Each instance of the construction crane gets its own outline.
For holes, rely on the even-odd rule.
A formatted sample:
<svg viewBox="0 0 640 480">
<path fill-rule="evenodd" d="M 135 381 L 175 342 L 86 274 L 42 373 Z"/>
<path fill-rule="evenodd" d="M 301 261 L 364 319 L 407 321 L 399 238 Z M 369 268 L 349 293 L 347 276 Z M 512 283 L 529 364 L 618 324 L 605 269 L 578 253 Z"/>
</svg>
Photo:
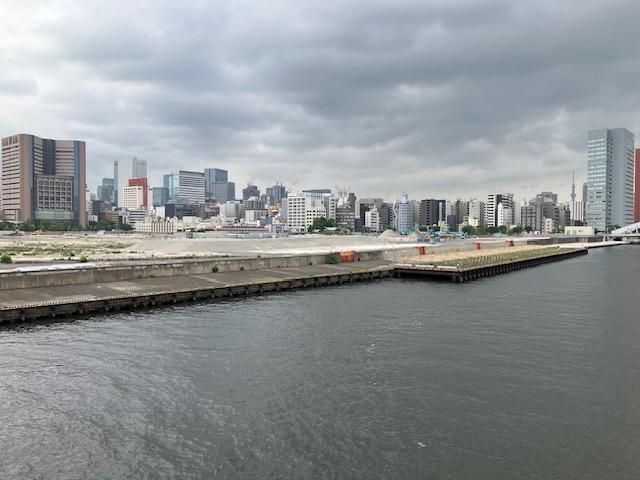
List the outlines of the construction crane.
<svg viewBox="0 0 640 480">
<path fill-rule="evenodd" d="M 247 186 L 253 186 L 256 179 L 256 175 L 251 175 L 251 176 L 247 181 Z"/>
</svg>

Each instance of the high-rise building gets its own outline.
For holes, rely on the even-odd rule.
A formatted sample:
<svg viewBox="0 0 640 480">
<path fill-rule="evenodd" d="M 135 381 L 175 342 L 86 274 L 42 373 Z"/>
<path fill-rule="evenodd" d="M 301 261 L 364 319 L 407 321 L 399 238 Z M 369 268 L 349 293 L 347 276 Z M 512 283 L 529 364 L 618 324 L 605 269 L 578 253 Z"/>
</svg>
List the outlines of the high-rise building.
<svg viewBox="0 0 640 480">
<path fill-rule="evenodd" d="M 212 196 L 219 204 L 223 204 L 235 200 L 235 182 L 228 182 L 214 182 L 212 189 Z"/>
<path fill-rule="evenodd" d="M 421 200 L 420 211 L 420 225 L 428 227 L 437 226 L 442 221 L 446 221 L 446 200 L 428 199 Z"/>
<path fill-rule="evenodd" d="M 132 178 L 147 178 L 147 164 L 146 160 L 141 160 L 136 157 L 132 157 L 131 159 L 119 160 L 114 161 L 114 199 L 117 206 L 121 207 L 118 197 L 119 190 L 124 186 L 128 185 L 128 180 Z"/>
<path fill-rule="evenodd" d="M 260 197 L 260 191 L 257 186 L 253 185 L 247 185 L 247 187 L 242 190 L 242 197 L 243 201 L 245 201 L 252 197 Z"/>
<path fill-rule="evenodd" d="M 245 201 L 243 205 L 244 209 L 244 218 L 246 222 L 257 222 L 266 217 L 267 213 L 264 202 L 258 198 L 253 197 Z"/>
<path fill-rule="evenodd" d="M 635 149 L 635 165 L 634 176 L 635 180 L 634 185 L 634 222 L 640 222 L 640 149 Z"/>
<path fill-rule="evenodd" d="M 267 195 L 270 204 L 275 206 L 278 205 L 282 205 L 283 200 L 287 195 L 286 188 L 282 185 L 277 183 L 271 187 L 267 187 Z"/>
<path fill-rule="evenodd" d="M 201 204 L 205 202 L 205 184 L 203 172 L 197 172 L 180 170 L 179 172 L 163 176 L 165 185 L 168 189 L 170 199 L 185 199 L 190 203 Z"/>
<path fill-rule="evenodd" d="M 152 187 L 152 203 L 153 207 L 163 206 L 168 202 L 169 198 L 169 191 L 167 187 Z"/>
<path fill-rule="evenodd" d="M 58 221 L 70 221 L 85 227 L 87 221 L 86 202 L 86 145 L 84 141 L 44 139 L 33 135 L 19 134 L 2 139 L 2 210 L 6 220 L 17 222 L 33 222 L 41 220 Z"/>
<path fill-rule="evenodd" d="M 469 208 L 468 221 L 470 225 L 475 226 L 484 226 L 485 218 L 485 202 L 481 201 L 477 199 L 471 199 L 469 202 Z"/>
<path fill-rule="evenodd" d="M 610 225 L 624 226 L 633 223 L 634 217 L 633 175 L 634 167 L 634 136 L 630 131 L 624 128 L 602 129 L 589 131 L 587 145 L 587 169 L 588 199 L 586 220 L 588 225 L 603 231 Z"/>
<path fill-rule="evenodd" d="M 485 225 L 488 227 L 497 227 L 501 226 L 500 220 L 505 221 L 504 214 L 506 209 L 513 211 L 513 193 L 492 193 L 488 195 L 488 200 L 485 206 Z M 502 204 L 503 219 L 498 218 L 500 204 Z M 511 214 L 511 220 L 513 219 L 512 212 Z"/>
<path fill-rule="evenodd" d="M 208 199 L 214 198 L 214 184 L 218 182 L 228 182 L 228 171 L 226 170 L 215 168 L 207 168 L 204 170 L 205 192 L 205 197 Z"/>
<path fill-rule="evenodd" d="M 114 178 L 102 178 L 102 184 L 97 187 L 97 199 L 105 202 L 114 203 Z"/>
<path fill-rule="evenodd" d="M 147 177 L 141 178 L 132 178 L 128 180 L 128 187 L 138 186 L 142 188 L 143 202 L 137 207 L 132 207 L 135 208 L 143 208 L 147 209 L 149 205 L 148 202 L 148 186 Z M 131 208 L 127 206 L 123 204 L 123 208 Z"/>
<path fill-rule="evenodd" d="M 129 210 L 147 209 L 145 205 L 146 201 L 145 188 L 141 185 L 128 185 L 121 188 L 119 196 L 122 208 Z"/>
<path fill-rule="evenodd" d="M 380 232 L 382 227 L 380 219 L 380 215 L 378 210 L 374 204 L 373 208 L 366 210 L 364 218 L 364 228 L 366 232 L 370 232 L 375 233 Z"/>
<path fill-rule="evenodd" d="M 446 220 L 448 225 L 452 228 L 457 229 L 459 225 L 465 221 L 465 219 L 468 219 L 469 213 L 469 202 L 458 199 L 454 202 L 447 202 L 447 213 Z"/>
<path fill-rule="evenodd" d="M 409 200 L 407 194 L 402 194 L 400 201 L 396 205 L 396 228 L 399 233 L 405 233 L 412 229 L 415 225 L 413 219 L 414 221 L 413 212 L 413 204 Z"/>
<path fill-rule="evenodd" d="M 529 228 L 534 231 L 539 232 L 544 232 L 545 228 L 545 221 L 550 218 L 553 222 L 554 228 L 567 227 L 569 220 L 564 217 L 569 213 L 568 209 L 565 209 L 565 205 L 558 205 L 558 198 L 557 194 L 550 192 L 542 192 L 526 205 L 521 207 L 521 218 L 520 225 L 524 228 Z"/>
</svg>

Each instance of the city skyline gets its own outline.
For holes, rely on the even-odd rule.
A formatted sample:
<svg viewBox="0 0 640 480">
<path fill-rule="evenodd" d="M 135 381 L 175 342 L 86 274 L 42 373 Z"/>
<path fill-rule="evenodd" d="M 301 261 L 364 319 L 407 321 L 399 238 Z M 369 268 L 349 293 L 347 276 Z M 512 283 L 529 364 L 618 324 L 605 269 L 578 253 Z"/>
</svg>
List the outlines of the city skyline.
<svg viewBox="0 0 640 480">
<path fill-rule="evenodd" d="M 307 186 L 326 185 L 323 179 L 346 178 L 359 194 L 397 198 L 405 191 L 412 197 L 455 198 L 463 194 L 479 198 L 491 191 L 515 191 L 520 198 L 532 198 L 541 190 L 557 191 L 566 200 L 570 174 L 575 171 L 578 185 L 586 179 L 583 156 L 587 130 L 624 126 L 637 136 L 640 132 L 635 107 L 638 94 L 632 81 L 638 73 L 634 20 L 640 9 L 634 2 L 592 2 L 575 11 L 571 2 L 485 2 L 438 4 L 421 2 L 329 3 L 301 8 L 292 2 L 275 5 L 208 3 L 189 6 L 153 5 L 133 1 L 117 8 L 103 3 L 64 4 L 8 3 L 13 18 L 0 33 L 4 49 L 0 95 L 6 115 L 0 116 L 0 130 L 63 138 L 82 138 L 87 142 L 88 186 L 93 192 L 114 161 L 136 156 L 150 162 L 150 185 L 162 185 L 160 175 L 180 168 L 199 171 L 212 166 L 231 171 L 239 190 L 253 174 L 259 185 L 272 185 L 275 179 Z M 555 15 L 567 9 L 573 15 Z M 544 25 L 545 39 L 538 35 Z"/>
</svg>

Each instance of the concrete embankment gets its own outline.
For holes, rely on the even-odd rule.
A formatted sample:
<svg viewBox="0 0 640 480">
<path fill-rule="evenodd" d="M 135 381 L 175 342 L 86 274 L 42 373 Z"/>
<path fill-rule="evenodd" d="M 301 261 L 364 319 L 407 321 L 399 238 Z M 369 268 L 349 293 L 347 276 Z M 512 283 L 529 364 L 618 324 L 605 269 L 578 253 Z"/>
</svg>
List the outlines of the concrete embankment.
<svg viewBox="0 0 640 480">
<path fill-rule="evenodd" d="M 186 275 L 197 275 L 218 272 L 251 271 L 269 269 L 295 268 L 327 264 L 328 254 L 315 254 L 313 255 L 298 255 L 243 258 L 231 257 L 207 259 L 160 260 L 119 265 L 110 265 L 70 270 L 23 272 L 10 271 L 0 273 L 0 290 L 11 289 L 50 287 L 81 284 L 132 281 L 148 278 L 165 278 Z M 355 262 L 382 261 L 390 255 L 384 251 L 373 251 L 371 252 L 357 252 L 354 257 Z M 417 249 L 406 249 L 415 254 Z"/>
<path fill-rule="evenodd" d="M 364 281 L 393 276 L 393 265 L 384 261 L 306 266 L 296 268 L 286 268 L 176 276 L 169 278 L 145 278 L 132 281 L 121 281 L 102 283 L 91 283 L 43 288 L 0 290 L 0 323 L 53 318 L 63 316 L 80 315 L 150 307 L 158 305 L 256 294 L 296 288 L 315 287 Z"/>
<path fill-rule="evenodd" d="M 315 287 L 363 281 L 394 276 L 414 276 L 450 279 L 458 283 L 586 254 L 587 249 L 544 248 L 518 252 L 511 248 L 502 253 L 493 251 L 488 255 L 471 258 L 458 258 L 453 265 L 429 265 L 424 260 L 430 255 L 422 255 L 422 265 L 388 261 L 388 252 L 351 253 L 352 262 L 327 265 L 327 255 L 240 259 L 196 260 L 189 262 L 112 267 L 105 267 L 67 272 L 35 272 L 4 274 L 4 285 L 14 285 L 13 288 L 0 288 L 0 323 L 52 318 L 151 307 L 158 305 L 256 294 L 296 288 Z M 95 281 L 101 278 L 107 281 Z"/>
</svg>

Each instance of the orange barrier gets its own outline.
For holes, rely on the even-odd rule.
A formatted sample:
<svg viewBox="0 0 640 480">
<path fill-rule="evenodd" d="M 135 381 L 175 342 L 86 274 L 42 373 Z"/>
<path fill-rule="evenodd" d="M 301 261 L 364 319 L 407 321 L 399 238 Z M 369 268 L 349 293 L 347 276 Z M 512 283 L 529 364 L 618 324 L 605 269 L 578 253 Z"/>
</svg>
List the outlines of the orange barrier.
<svg viewBox="0 0 640 480">
<path fill-rule="evenodd" d="M 340 252 L 339 257 L 340 255 L 340 262 L 343 263 L 354 262 L 355 260 L 355 252 L 351 251 L 349 252 Z"/>
<path fill-rule="evenodd" d="M 418 247 L 419 251 L 419 255 L 424 255 L 425 253 L 425 246 L 420 246 Z"/>
<path fill-rule="evenodd" d="M 481 249 L 481 245 L 480 242 L 475 242 L 475 244 L 474 245 L 476 250 L 480 250 Z"/>
</svg>

